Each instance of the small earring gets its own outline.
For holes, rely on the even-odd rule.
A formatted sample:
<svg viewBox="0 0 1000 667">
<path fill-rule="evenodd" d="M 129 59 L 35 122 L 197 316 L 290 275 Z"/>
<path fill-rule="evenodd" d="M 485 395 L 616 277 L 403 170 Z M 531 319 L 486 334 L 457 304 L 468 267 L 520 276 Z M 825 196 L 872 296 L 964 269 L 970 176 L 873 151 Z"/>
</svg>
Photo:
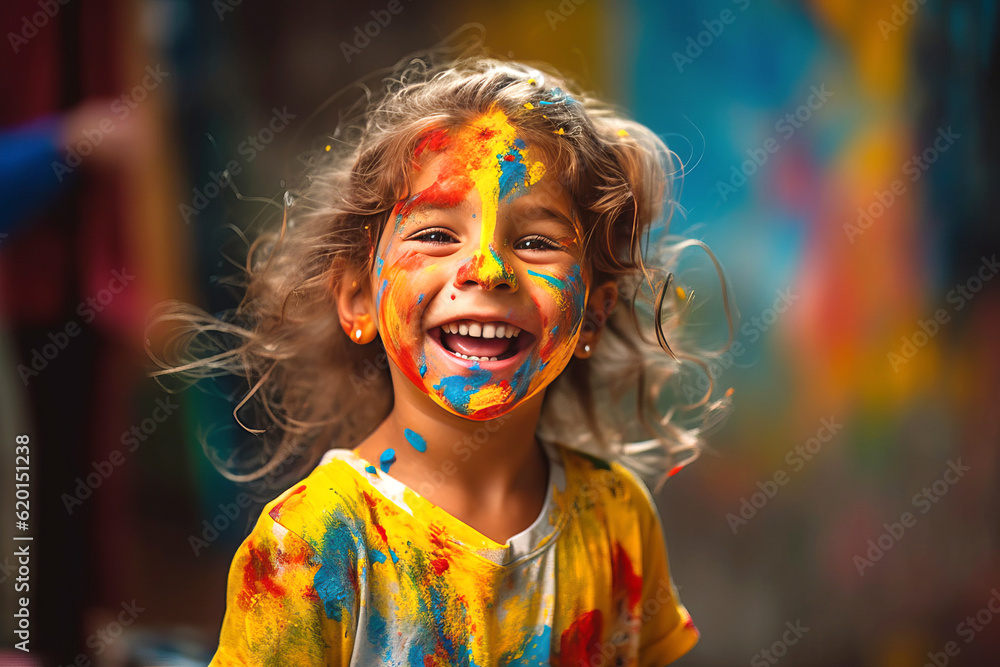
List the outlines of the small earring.
<svg viewBox="0 0 1000 667">
<path fill-rule="evenodd" d="M 350 335 L 353 341 L 358 344 L 366 344 L 374 340 L 376 333 L 374 325 L 370 316 L 366 314 L 361 314 L 357 316 L 355 326 Z"/>
<path fill-rule="evenodd" d="M 584 347 L 584 353 L 589 356 L 591 352 L 591 347 L 589 344 L 585 344 Z"/>
</svg>

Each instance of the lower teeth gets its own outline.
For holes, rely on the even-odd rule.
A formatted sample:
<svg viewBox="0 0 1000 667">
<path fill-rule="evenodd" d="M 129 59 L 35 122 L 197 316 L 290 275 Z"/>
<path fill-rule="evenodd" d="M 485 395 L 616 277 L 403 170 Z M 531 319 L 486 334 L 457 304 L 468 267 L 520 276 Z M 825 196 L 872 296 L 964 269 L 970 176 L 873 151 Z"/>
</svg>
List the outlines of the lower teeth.
<svg viewBox="0 0 1000 667">
<path fill-rule="evenodd" d="M 468 360 L 481 361 L 497 361 L 499 357 L 482 357 L 471 355 L 465 355 L 460 353 L 455 352 L 452 353 L 460 357 Z"/>
</svg>

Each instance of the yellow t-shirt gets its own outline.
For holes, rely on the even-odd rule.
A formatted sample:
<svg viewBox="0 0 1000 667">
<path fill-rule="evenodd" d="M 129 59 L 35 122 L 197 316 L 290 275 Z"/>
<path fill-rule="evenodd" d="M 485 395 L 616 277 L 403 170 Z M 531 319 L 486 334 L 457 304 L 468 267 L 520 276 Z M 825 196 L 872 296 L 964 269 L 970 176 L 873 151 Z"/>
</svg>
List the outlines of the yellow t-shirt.
<svg viewBox="0 0 1000 667">
<path fill-rule="evenodd" d="M 227 607 L 219 647 L 211 665 L 307 665 L 520 666 L 558 665 L 663 667 L 692 648 L 699 636 L 671 581 L 662 530 L 656 508 L 644 483 L 623 467 L 558 445 L 544 444 L 550 461 L 549 485 L 543 509 L 533 524 L 503 545 L 491 540 L 346 449 L 331 450 L 308 477 L 266 506 L 254 529 L 234 557 L 228 581 Z"/>
</svg>

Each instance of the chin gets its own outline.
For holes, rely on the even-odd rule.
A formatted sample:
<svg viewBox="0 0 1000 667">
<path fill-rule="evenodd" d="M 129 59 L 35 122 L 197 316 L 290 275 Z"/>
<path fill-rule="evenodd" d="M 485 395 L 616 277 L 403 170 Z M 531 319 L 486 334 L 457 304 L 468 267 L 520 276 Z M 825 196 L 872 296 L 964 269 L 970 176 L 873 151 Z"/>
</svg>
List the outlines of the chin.
<svg viewBox="0 0 1000 667">
<path fill-rule="evenodd" d="M 515 402 L 507 401 L 498 402 L 485 405 L 479 405 L 474 408 L 470 407 L 461 408 L 450 403 L 437 393 L 432 393 L 431 397 L 444 409 L 451 413 L 472 421 L 490 421 L 508 415 L 522 405 L 528 397 Z"/>
</svg>

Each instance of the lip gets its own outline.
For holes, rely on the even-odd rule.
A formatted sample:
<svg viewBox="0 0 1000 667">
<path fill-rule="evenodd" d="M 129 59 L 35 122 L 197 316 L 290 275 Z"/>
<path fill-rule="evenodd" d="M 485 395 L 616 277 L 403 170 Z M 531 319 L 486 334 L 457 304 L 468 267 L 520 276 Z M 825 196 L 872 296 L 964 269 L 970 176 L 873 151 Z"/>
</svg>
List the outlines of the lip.
<svg viewBox="0 0 1000 667">
<path fill-rule="evenodd" d="M 519 366 L 527 357 L 535 346 L 537 340 L 536 336 L 524 329 L 514 342 L 519 347 L 514 354 L 507 358 L 494 361 L 480 359 L 476 360 L 462 358 L 456 355 L 443 346 L 440 338 L 441 332 L 441 324 L 427 330 L 426 335 L 440 352 L 443 357 L 460 367 L 466 369 L 478 368 L 489 371 L 501 371 Z M 442 322 L 444 324 L 459 320 L 473 320 L 482 322 L 507 321 L 502 319 L 492 318 L 483 320 L 473 317 L 456 318 Z"/>
</svg>

